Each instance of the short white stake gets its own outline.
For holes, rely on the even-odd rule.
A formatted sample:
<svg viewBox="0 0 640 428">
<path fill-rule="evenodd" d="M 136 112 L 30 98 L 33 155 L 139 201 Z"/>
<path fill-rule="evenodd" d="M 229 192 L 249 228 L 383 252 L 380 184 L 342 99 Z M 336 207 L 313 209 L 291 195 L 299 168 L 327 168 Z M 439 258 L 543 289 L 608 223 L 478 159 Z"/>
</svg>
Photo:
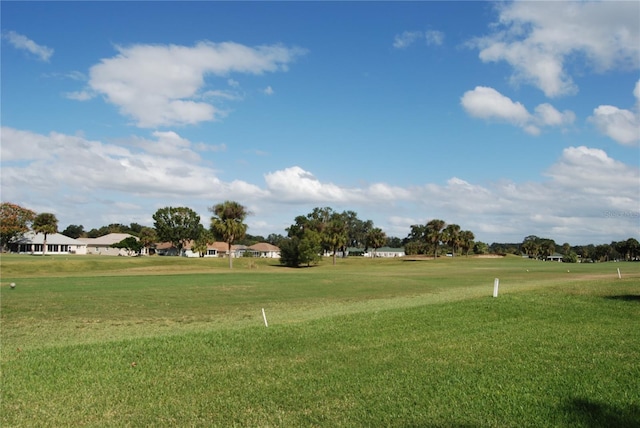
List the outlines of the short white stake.
<svg viewBox="0 0 640 428">
<path fill-rule="evenodd" d="M 262 313 L 264 321 L 265 327 L 269 327 L 268 326 L 267 320 L 264 308 L 262 308 Z"/>
<path fill-rule="evenodd" d="M 497 278 L 494 279 L 494 283 L 493 298 L 498 297 L 499 279 Z"/>
<path fill-rule="evenodd" d="M 619 268 L 617 268 L 618 278 L 621 279 L 621 273 Z"/>
</svg>

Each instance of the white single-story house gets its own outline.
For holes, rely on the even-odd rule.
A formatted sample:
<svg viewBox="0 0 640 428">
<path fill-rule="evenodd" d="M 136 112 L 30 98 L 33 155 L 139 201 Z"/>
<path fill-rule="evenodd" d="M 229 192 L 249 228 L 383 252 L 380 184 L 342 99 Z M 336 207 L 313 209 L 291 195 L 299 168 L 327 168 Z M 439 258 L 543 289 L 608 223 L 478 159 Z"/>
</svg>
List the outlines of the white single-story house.
<svg viewBox="0 0 640 428">
<path fill-rule="evenodd" d="M 280 258 L 280 248 L 274 245 L 264 242 L 263 243 L 259 243 L 249 246 L 248 249 L 253 252 L 254 257 L 267 258 Z"/>
<path fill-rule="evenodd" d="M 405 256 L 405 252 L 404 248 L 381 247 L 375 251 L 371 248 L 366 254 L 365 252 L 365 257 L 382 257 L 386 258 L 401 257 Z"/>
<path fill-rule="evenodd" d="M 546 260 L 549 261 L 563 262 L 563 255 L 556 253 L 553 254 L 548 256 L 547 256 Z"/>
<path fill-rule="evenodd" d="M 248 255 L 253 257 L 272 258 L 280 258 L 280 249 L 276 246 L 266 243 L 259 243 L 251 246 L 239 245 L 232 245 L 231 250 L 231 256 L 234 258 L 242 257 Z M 190 241 L 183 248 L 181 256 L 186 257 L 227 257 L 228 253 L 228 243 L 218 241 L 207 245 L 207 252 L 203 255 L 193 250 L 194 241 Z M 158 255 L 177 256 L 177 249 L 169 242 L 156 244 L 155 250 Z"/>
<path fill-rule="evenodd" d="M 61 254 L 87 254 L 87 248 L 86 244 L 79 240 L 68 237 L 59 233 L 47 234 L 46 238 L 47 244 L 47 249 L 46 254 L 56 255 Z M 36 233 L 31 231 L 24 234 L 9 246 L 11 251 L 23 254 L 43 254 L 44 234 L 40 233 Z"/>
<path fill-rule="evenodd" d="M 129 237 L 134 237 L 133 235 L 125 233 L 112 233 L 96 238 L 78 238 L 78 241 L 84 242 L 87 247 L 87 254 L 102 255 L 109 255 L 113 256 L 124 255 L 122 256 L 130 255 L 126 249 L 111 248 L 111 246 Z M 142 251 L 143 255 L 147 249 L 143 249 Z"/>
</svg>

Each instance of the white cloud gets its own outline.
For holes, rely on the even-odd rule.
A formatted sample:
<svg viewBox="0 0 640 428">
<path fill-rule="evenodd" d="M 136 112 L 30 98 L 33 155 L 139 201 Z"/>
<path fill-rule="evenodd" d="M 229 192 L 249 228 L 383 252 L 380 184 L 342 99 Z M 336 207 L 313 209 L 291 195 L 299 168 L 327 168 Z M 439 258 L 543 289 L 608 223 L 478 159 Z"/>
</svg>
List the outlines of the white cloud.
<svg viewBox="0 0 640 428">
<path fill-rule="evenodd" d="M 465 92 L 461 100 L 462 105 L 471 116 L 486 119 L 496 119 L 503 120 L 518 125 L 525 124 L 531 120 L 531 116 L 527 110 L 521 103 L 513 101 L 492 88 L 488 87 L 477 86 L 474 90 Z"/>
<path fill-rule="evenodd" d="M 274 94 L 275 92 L 271 86 L 267 86 L 263 91 L 264 94 L 269 96 Z"/>
<path fill-rule="evenodd" d="M 427 45 L 434 45 L 439 46 L 443 44 L 445 36 L 443 32 L 435 30 L 429 30 L 425 32 L 425 37 Z"/>
<path fill-rule="evenodd" d="M 467 113 L 473 117 L 489 120 L 503 121 L 522 128 L 526 132 L 532 135 L 539 135 L 542 127 L 557 126 L 566 126 L 572 124 L 575 120 L 575 113 L 568 111 L 560 112 L 548 103 L 539 104 L 534 110 L 535 114 L 531 114 L 524 105 L 519 102 L 515 102 L 494 89 L 489 87 L 478 86 L 473 90 L 465 92 L 461 98 L 461 104 Z"/>
<path fill-rule="evenodd" d="M 393 47 L 397 49 L 402 49 L 406 48 L 415 42 L 423 37 L 423 33 L 420 31 L 405 31 L 400 34 L 395 36 L 394 40 Z"/>
<path fill-rule="evenodd" d="M 540 181 L 518 183 L 507 180 L 485 183 L 476 183 L 454 176 L 444 183 L 427 183 L 405 187 L 383 182 L 352 187 L 324 181 L 300 167 L 295 166 L 264 174 L 264 183 L 252 183 L 242 180 L 222 181 L 212 167 L 198 156 L 195 144 L 173 132 L 154 132 L 148 139 L 134 137 L 112 144 L 53 132 L 46 135 L 5 127 L 1 131 L 2 187 L 4 199 L 38 210 L 55 212 L 62 224 L 82 224 L 86 227 L 96 227 L 113 222 L 151 224 L 151 216 L 158 208 L 169 205 L 188 206 L 200 213 L 206 225 L 207 207 L 220 200 L 233 199 L 251 207 L 256 214 L 251 220 L 253 234 L 282 233 L 297 215 L 304 215 L 316 206 L 330 206 L 338 210 L 355 210 L 361 219 L 371 219 L 391 235 L 405 238 L 411 224 L 425 223 L 432 218 L 440 218 L 473 231 L 480 240 L 520 242 L 526 235 L 533 234 L 575 244 L 608 242 L 637 235 L 640 170 L 637 166 L 614 159 L 602 150 L 580 146 L 565 149 L 557 161 L 543 172 Z"/>
<path fill-rule="evenodd" d="M 331 183 L 322 183 L 311 173 L 297 166 L 265 174 L 265 182 L 270 193 L 275 196 L 284 201 L 293 202 L 308 202 L 312 201 L 325 202 L 339 202 L 348 200 L 349 191 Z"/>
<path fill-rule="evenodd" d="M 629 145 L 638 145 L 640 142 L 640 79 L 636 83 L 633 93 L 636 99 L 636 104 L 633 110 L 628 110 L 609 105 L 601 105 L 594 109 L 593 115 L 588 119 L 594 123 L 601 132 L 619 143 Z"/>
<path fill-rule="evenodd" d="M 95 93 L 91 92 L 93 91 L 88 91 L 84 90 L 83 91 L 79 91 L 69 92 L 65 94 L 65 97 L 72 100 L 81 101 L 85 101 L 91 99 L 95 97 Z"/>
<path fill-rule="evenodd" d="M 436 30 L 428 30 L 426 31 L 405 31 L 402 33 L 395 36 L 394 39 L 393 47 L 397 49 L 404 49 L 421 40 L 425 41 L 426 45 L 432 46 L 439 46 L 443 44 L 445 35 L 443 32 Z"/>
<path fill-rule="evenodd" d="M 577 88 L 568 70 L 575 68 L 572 63 L 579 60 L 597 72 L 604 72 L 618 68 L 638 68 L 640 64 L 640 30 L 638 24 L 640 6 L 638 2 L 517 2 L 501 3 L 499 7 L 499 19 L 492 34 L 473 40 L 471 45 L 480 49 L 480 60 L 487 62 L 507 61 L 514 69 L 513 81 L 534 84 L 550 97 L 576 93 Z"/>
<path fill-rule="evenodd" d="M 118 56 L 104 59 L 90 69 L 89 85 L 95 91 L 104 95 L 109 102 L 118 106 L 122 114 L 133 118 L 139 127 L 152 127 L 175 125 L 186 125 L 215 120 L 223 113 L 209 103 L 198 101 L 199 93 L 206 85 L 205 79 L 206 75 L 226 76 L 231 73 L 262 74 L 266 72 L 286 71 L 290 62 L 305 51 L 295 48 L 288 48 L 278 45 L 251 47 L 231 42 L 220 43 L 200 42 L 193 47 L 170 45 L 135 45 L 117 48 Z M 235 81 L 228 79 L 226 84 L 236 87 Z M 209 94 L 219 95 L 223 93 L 208 91 Z"/>
<path fill-rule="evenodd" d="M 14 31 L 9 31 L 3 36 L 11 45 L 17 49 L 26 51 L 32 54 L 42 61 L 48 62 L 53 54 L 54 50 L 46 46 L 38 44 L 29 38 Z"/>
</svg>

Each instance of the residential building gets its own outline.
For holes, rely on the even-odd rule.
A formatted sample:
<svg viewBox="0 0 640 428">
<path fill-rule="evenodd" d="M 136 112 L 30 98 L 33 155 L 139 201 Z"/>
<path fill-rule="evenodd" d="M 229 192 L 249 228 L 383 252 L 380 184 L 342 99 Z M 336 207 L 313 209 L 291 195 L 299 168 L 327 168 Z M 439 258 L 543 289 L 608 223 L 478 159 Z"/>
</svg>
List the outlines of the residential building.
<svg viewBox="0 0 640 428">
<path fill-rule="evenodd" d="M 47 249 L 46 254 L 54 255 L 59 254 L 87 254 L 87 248 L 86 244 L 79 240 L 73 239 L 59 233 L 47 234 L 46 238 L 47 244 Z M 27 232 L 20 237 L 9 246 L 11 252 L 15 252 L 23 254 L 43 254 L 44 234 L 32 232 Z"/>
</svg>

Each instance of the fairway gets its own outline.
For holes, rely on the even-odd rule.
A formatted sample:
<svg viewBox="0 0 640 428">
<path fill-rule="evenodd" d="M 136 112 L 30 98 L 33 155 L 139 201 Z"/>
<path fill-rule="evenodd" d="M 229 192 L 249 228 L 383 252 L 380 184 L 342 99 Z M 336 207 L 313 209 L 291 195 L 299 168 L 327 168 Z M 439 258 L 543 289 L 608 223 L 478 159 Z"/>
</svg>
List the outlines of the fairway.
<svg viewBox="0 0 640 428">
<path fill-rule="evenodd" d="M 512 256 L 502 258 L 378 259 L 351 258 L 304 269 L 282 268 L 273 259 L 237 259 L 231 271 L 225 259 L 192 259 L 173 257 L 42 257 L 3 255 L 1 297 L 2 381 L 1 426 L 250 426 L 255 427 L 344 426 L 513 427 L 567 426 L 592 427 L 640 425 L 640 263 L 565 264 L 530 260 Z M 501 282 L 497 299 L 492 297 L 495 277 Z M 270 327 L 264 327 L 263 307 Z"/>
</svg>

